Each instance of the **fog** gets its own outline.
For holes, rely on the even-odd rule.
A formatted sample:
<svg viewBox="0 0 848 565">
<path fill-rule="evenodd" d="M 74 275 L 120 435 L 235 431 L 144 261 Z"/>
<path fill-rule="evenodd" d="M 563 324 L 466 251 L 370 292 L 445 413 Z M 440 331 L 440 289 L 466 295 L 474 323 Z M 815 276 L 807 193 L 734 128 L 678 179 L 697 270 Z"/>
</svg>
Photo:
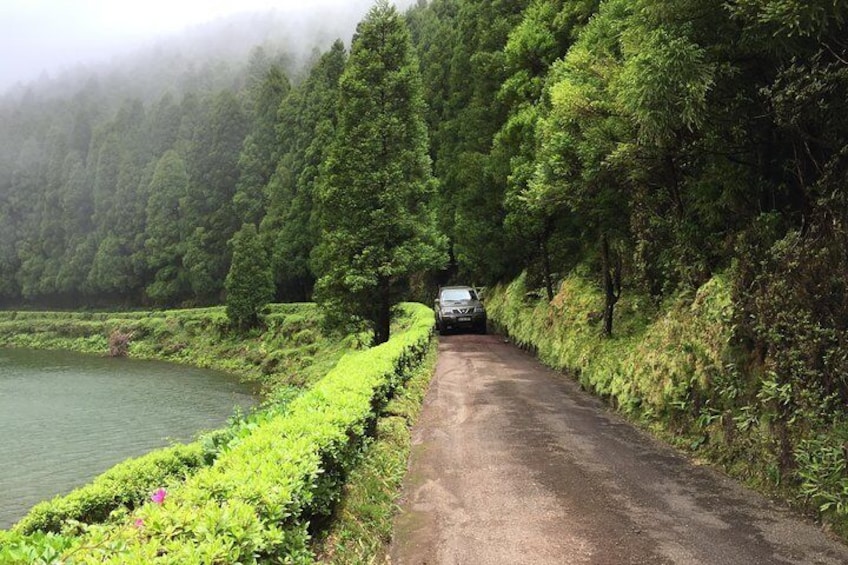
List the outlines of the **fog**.
<svg viewBox="0 0 848 565">
<path fill-rule="evenodd" d="M 220 33 L 222 49 L 235 47 L 226 43 L 232 40 L 221 31 L 231 19 L 252 18 L 261 25 L 259 35 L 280 34 L 278 38 L 256 37 L 256 44 L 274 40 L 299 47 L 304 55 L 316 47 L 323 48 L 338 36 L 348 43 L 356 24 L 373 4 L 373 0 L 148 0 L 144 2 L 116 2 L 112 0 L 4 0 L 0 6 L 0 51 L 3 55 L 0 67 L 0 93 L 17 84 L 26 84 L 39 79 L 43 80 L 82 66 L 89 67 L 119 61 L 122 57 L 207 32 Z M 414 0 L 396 0 L 394 4 L 403 10 Z"/>
</svg>

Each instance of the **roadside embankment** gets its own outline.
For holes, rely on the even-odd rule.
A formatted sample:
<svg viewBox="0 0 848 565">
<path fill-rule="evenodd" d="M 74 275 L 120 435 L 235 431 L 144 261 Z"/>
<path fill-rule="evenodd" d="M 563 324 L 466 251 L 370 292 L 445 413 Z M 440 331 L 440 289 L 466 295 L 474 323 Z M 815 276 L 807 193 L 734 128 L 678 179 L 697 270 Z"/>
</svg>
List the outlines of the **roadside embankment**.
<svg viewBox="0 0 848 565">
<path fill-rule="evenodd" d="M 351 472 L 344 487 L 342 498 L 327 532 L 318 539 L 318 561 L 325 564 L 344 565 L 355 563 L 382 563 L 386 561 L 389 546 L 393 537 L 393 520 L 397 512 L 412 445 L 412 427 L 417 421 L 436 365 L 437 355 L 437 344 L 434 337 L 430 349 L 407 383 L 387 405 L 376 425 L 373 440 L 368 442 L 362 459 Z"/>
<path fill-rule="evenodd" d="M 623 413 L 689 453 L 692 457 L 719 465 L 732 475 L 770 494 L 780 496 L 792 504 L 817 515 L 843 536 L 848 532 L 848 478 L 844 448 L 848 435 L 848 413 L 832 410 L 832 404 L 800 405 L 789 399 L 817 394 L 815 390 L 789 389 L 754 356 L 744 350 L 734 337 L 734 306 L 727 278 L 717 275 L 692 295 L 681 295 L 657 307 L 644 297 L 624 294 L 616 309 L 614 337 L 604 338 L 600 313 L 603 309 L 603 296 L 595 283 L 575 273 L 564 280 L 552 302 L 540 298 L 523 275 L 510 284 L 491 289 L 486 302 L 491 320 L 518 344 L 535 351 L 543 363 L 573 375 L 584 388 L 597 394 Z"/>
</svg>

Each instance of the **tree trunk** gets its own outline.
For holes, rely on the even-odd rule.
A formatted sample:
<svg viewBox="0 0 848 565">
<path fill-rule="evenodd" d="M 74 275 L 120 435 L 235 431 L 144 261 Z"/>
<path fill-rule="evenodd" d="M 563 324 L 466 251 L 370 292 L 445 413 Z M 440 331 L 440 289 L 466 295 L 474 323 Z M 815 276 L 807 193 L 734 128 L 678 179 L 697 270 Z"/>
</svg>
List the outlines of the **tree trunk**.
<svg viewBox="0 0 848 565">
<path fill-rule="evenodd" d="M 619 254 L 615 253 L 613 258 L 610 248 L 607 236 L 604 234 L 601 241 L 602 265 L 604 280 L 605 301 L 604 322 L 604 327 L 605 335 L 611 336 L 613 329 L 613 322 L 614 308 L 621 295 L 621 259 Z"/>
<path fill-rule="evenodd" d="M 548 300 L 549 302 L 553 301 L 554 296 L 550 257 L 547 244 L 547 237 L 545 236 L 541 242 L 541 250 L 544 275 L 544 280 L 546 288 Z"/>
<path fill-rule="evenodd" d="M 381 277 L 379 281 L 378 288 L 379 295 L 377 299 L 376 314 L 374 322 L 374 345 L 378 345 L 388 341 L 390 336 L 391 312 L 390 286 L 388 277 Z"/>
</svg>

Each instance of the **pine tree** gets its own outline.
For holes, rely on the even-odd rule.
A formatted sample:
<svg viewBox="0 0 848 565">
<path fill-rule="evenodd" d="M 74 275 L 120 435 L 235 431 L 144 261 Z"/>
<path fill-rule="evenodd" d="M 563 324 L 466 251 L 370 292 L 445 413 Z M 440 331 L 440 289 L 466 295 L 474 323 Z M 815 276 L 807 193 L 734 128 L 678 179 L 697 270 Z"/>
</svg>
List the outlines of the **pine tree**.
<svg viewBox="0 0 848 565">
<path fill-rule="evenodd" d="M 308 77 L 284 99 L 279 109 L 278 137 L 281 141 L 282 157 L 276 162 L 277 168 L 266 188 L 268 200 L 267 212 L 260 227 L 260 233 L 271 252 L 271 261 L 280 297 L 286 300 L 304 301 L 311 300 L 315 279 L 309 265 L 309 258 L 318 241 L 318 227 L 314 212 L 316 185 L 335 130 L 339 81 L 345 65 L 346 53 L 342 41 L 336 41 L 328 52 L 324 53 L 311 70 Z"/>
<path fill-rule="evenodd" d="M 187 293 L 187 275 L 182 264 L 182 259 L 185 252 L 183 237 L 185 229 L 180 211 L 180 200 L 186 196 L 189 180 L 184 161 L 176 151 L 170 149 L 158 161 L 150 184 L 144 248 L 147 267 L 155 279 L 146 288 L 147 295 L 155 302 L 161 304 L 174 304 Z"/>
<path fill-rule="evenodd" d="M 347 319 L 367 322 L 373 328 L 375 345 L 388 340 L 392 308 L 398 299 L 398 290 L 407 276 L 415 272 L 440 266 L 444 258 L 442 237 L 438 236 L 429 204 L 433 186 L 428 154 L 421 81 L 408 30 L 395 8 L 380 0 L 358 26 L 347 65 L 341 78 L 337 129 L 329 153 L 319 200 L 323 237 L 314 254 L 316 270 L 320 276 L 316 289 L 316 297 L 329 313 Z"/>
<path fill-rule="evenodd" d="M 197 301 L 201 303 L 213 303 L 219 300 L 222 289 L 221 281 L 226 277 L 229 256 L 224 252 L 227 243 L 240 225 L 233 208 L 233 199 L 238 178 L 238 159 L 248 128 L 247 117 L 238 98 L 230 92 L 222 91 L 207 100 L 199 121 L 195 123 L 186 157 L 186 166 L 190 180 L 186 197 L 181 200 L 181 212 L 187 227 L 186 253 L 184 259 L 190 285 Z"/>
<path fill-rule="evenodd" d="M 260 241 L 254 224 L 246 224 L 234 236 L 230 243 L 233 248 L 233 257 L 230 269 L 225 281 L 226 295 L 226 313 L 232 325 L 242 330 L 254 327 L 258 323 L 260 310 L 272 299 L 274 292 L 273 278 L 267 254 Z"/>
<path fill-rule="evenodd" d="M 249 90 L 248 95 L 252 100 L 251 130 L 245 139 L 238 161 L 239 176 L 233 201 L 236 215 L 242 223 L 256 223 L 260 221 L 267 206 L 265 195 L 265 189 L 274 171 L 275 166 L 280 157 L 281 136 L 277 134 L 278 109 L 290 90 L 290 86 L 287 76 L 276 66 L 271 66 L 264 78 Z"/>
</svg>

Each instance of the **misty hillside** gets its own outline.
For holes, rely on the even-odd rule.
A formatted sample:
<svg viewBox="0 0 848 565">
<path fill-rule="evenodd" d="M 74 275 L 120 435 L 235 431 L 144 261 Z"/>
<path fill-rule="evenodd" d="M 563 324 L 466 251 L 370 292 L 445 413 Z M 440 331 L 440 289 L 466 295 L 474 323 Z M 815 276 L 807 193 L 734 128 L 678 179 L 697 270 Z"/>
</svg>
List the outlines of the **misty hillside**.
<svg viewBox="0 0 848 565">
<path fill-rule="evenodd" d="M 262 119 L 275 120 L 276 106 L 289 91 L 291 82 L 301 82 L 336 38 L 351 36 L 361 6 L 356 3 L 329 13 L 288 14 L 271 12 L 233 16 L 195 27 L 108 63 L 78 67 L 11 89 L 0 98 L 0 233 L 0 301 L 32 301 L 49 304 L 74 304 L 81 296 L 100 303 L 149 301 L 141 291 L 146 284 L 145 248 L 149 187 L 159 160 L 170 150 L 189 160 L 187 174 L 194 174 L 193 187 L 203 177 L 203 201 L 215 200 L 205 210 L 209 211 L 223 202 L 227 209 L 237 186 L 239 153 L 253 127 L 264 128 L 266 139 L 277 135 L 273 124 L 258 124 Z M 222 279 L 228 259 L 226 242 L 240 223 L 231 211 L 222 212 L 214 244 L 207 242 L 207 253 L 216 256 L 217 268 L 205 276 Z M 215 301 L 222 281 L 209 282 L 210 289 L 188 291 L 188 278 L 180 276 L 179 292 L 167 294 L 166 303 Z M 112 254 L 109 282 L 97 283 L 99 264 L 95 259 Z M 269 140 L 261 181 L 268 181 L 277 140 Z M 174 235 L 187 241 L 198 225 Z M 218 152 L 202 156 L 203 146 L 213 151 Z"/>
<path fill-rule="evenodd" d="M 24 95 L 41 99 L 71 98 L 94 79 L 116 99 L 130 96 L 150 102 L 170 89 L 179 94 L 196 86 L 191 84 L 191 75 L 207 74 L 204 69 L 218 73 L 216 81 L 203 86 L 221 88 L 233 86 L 233 81 L 238 81 L 252 49 L 262 48 L 268 55 L 284 64 L 290 73 L 297 73 L 319 52 L 328 48 L 336 38 L 349 39 L 362 12 L 362 7 L 355 5 L 332 14 L 304 13 L 296 14 L 272 11 L 234 15 L 189 28 L 179 34 L 162 36 L 127 54 L 125 48 L 119 48 L 106 62 L 92 63 L 82 62 L 53 74 L 43 71 L 39 80 L 19 83 L 5 91 L 0 98 L 6 105 L 20 102 Z"/>
<path fill-rule="evenodd" d="M 845 147 L 843 5 L 811 12 L 790 1 L 772 9 L 709 3 L 691 10 L 651 6 L 641 12 L 624 2 L 529 1 L 496 3 L 456 0 L 421 1 L 405 16 L 420 63 L 430 154 L 439 189 L 433 203 L 440 228 L 450 243 L 449 275 L 460 273 L 479 282 L 507 279 L 525 268 L 550 291 L 556 278 L 580 263 L 625 278 L 625 283 L 658 298 L 680 289 L 695 288 L 739 259 L 746 283 L 775 284 L 758 271 L 765 261 L 777 281 L 788 260 L 778 243 L 797 236 L 813 255 L 840 242 L 827 217 L 840 217 L 841 150 Z M 345 20 L 316 14 L 315 27 L 259 15 L 214 22 L 107 67 L 75 70 L 7 93 L 0 107 L 0 297 L 6 303 L 83 303 L 95 300 L 172 304 L 218 301 L 229 260 L 227 241 L 244 222 L 257 224 L 275 264 L 278 299 L 309 297 L 315 276 L 310 257 L 320 235 L 312 199 L 322 179 L 326 147 L 334 137 L 339 80 L 347 58 L 342 45 L 329 49 L 330 23 L 345 29 Z M 696 16 L 713 27 L 692 26 Z"/>
</svg>

